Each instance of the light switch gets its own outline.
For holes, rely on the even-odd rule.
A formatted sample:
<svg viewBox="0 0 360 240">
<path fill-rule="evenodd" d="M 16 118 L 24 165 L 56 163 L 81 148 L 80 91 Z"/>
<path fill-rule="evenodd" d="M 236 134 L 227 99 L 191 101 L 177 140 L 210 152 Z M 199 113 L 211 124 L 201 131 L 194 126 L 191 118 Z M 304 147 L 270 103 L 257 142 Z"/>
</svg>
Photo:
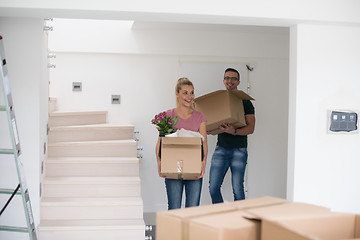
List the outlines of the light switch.
<svg viewBox="0 0 360 240">
<path fill-rule="evenodd" d="M 331 121 L 330 127 L 330 131 L 337 132 L 348 132 L 357 130 L 357 113 L 353 112 L 331 111 L 331 117 L 330 121 Z"/>
<path fill-rule="evenodd" d="M 72 90 L 75 91 L 82 91 L 82 82 L 73 82 Z"/>
<path fill-rule="evenodd" d="M 120 100 L 120 95 L 112 95 L 111 98 L 111 103 L 114 104 L 120 104 L 121 100 L 120 102 L 121 98 Z"/>
</svg>

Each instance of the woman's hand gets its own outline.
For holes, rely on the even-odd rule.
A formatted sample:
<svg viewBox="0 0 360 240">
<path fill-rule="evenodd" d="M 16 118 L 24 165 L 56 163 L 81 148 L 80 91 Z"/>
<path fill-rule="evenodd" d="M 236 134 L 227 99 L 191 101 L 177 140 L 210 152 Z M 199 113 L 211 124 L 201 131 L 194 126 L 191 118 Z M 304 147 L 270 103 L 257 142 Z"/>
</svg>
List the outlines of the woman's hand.
<svg viewBox="0 0 360 240">
<path fill-rule="evenodd" d="M 205 172 L 206 164 L 206 160 L 203 160 L 202 163 L 201 172 L 200 176 L 195 177 L 199 179 L 202 178 L 204 176 Z"/>
<path fill-rule="evenodd" d="M 165 176 L 161 174 L 161 159 L 159 155 L 160 155 L 159 149 L 160 147 L 160 137 L 159 137 L 157 142 L 155 150 L 157 161 L 158 171 L 158 175 L 163 178 L 165 178 Z"/>
<path fill-rule="evenodd" d="M 165 178 L 165 176 L 161 174 L 161 161 L 159 157 L 158 158 L 157 162 L 158 168 L 158 175 L 163 178 Z"/>
<path fill-rule="evenodd" d="M 200 125 L 199 130 L 200 134 L 204 137 L 202 145 L 203 149 L 203 157 L 202 161 L 201 174 L 196 178 L 202 178 L 204 176 L 205 172 L 207 158 L 208 148 L 207 141 L 207 137 L 206 122 L 202 122 Z"/>
</svg>

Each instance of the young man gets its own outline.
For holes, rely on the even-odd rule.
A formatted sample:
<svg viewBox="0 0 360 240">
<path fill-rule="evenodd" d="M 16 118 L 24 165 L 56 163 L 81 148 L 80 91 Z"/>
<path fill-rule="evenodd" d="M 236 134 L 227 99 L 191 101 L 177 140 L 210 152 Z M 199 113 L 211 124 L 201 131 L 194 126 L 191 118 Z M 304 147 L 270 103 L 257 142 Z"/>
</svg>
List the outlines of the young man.
<svg viewBox="0 0 360 240">
<path fill-rule="evenodd" d="M 227 171 L 230 167 L 231 173 L 232 185 L 234 197 L 234 200 L 240 200 L 245 199 L 244 186 L 244 176 L 248 157 L 247 148 L 247 135 L 254 133 L 255 123 L 255 111 L 253 105 L 250 100 L 243 100 L 246 124 L 244 127 L 235 129 L 231 124 L 223 123 L 220 129 L 222 133 L 218 134 L 218 139 L 215 151 L 212 157 L 210 170 L 209 185 L 210 194 L 212 199 L 212 203 L 219 203 L 223 202 L 221 191 L 221 186 Z M 229 68 L 225 70 L 223 82 L 227 90 L 236 90 L 240 82 L 240 73 L 235 69 Z"/>
</svg>

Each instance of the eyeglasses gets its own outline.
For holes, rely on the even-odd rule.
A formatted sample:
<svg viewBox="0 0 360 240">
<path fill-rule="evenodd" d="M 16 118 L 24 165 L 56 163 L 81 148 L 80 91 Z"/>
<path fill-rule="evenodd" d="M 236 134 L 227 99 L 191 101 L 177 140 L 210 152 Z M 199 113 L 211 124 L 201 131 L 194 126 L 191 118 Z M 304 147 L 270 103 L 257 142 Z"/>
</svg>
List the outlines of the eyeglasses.
<svg viewBox="0 0 360 240">
<path fill-rule="evenodd" d="M 236 77 L 230 77 L 226 76 L 225 78 L 224 76 L 224 80 L 229 81 L 229 80 L 233 81 L 237 81 L 239 79 Z"/>
</svg>

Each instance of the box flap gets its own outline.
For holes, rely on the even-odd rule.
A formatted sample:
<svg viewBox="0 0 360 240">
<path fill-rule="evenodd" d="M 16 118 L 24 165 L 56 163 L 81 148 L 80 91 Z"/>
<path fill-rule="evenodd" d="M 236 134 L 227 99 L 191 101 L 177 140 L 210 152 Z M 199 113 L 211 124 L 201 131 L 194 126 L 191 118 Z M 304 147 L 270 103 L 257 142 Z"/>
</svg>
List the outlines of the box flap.
<svg viewBox="0 0 360 240">
<path fill-rule="evenodd" d="M 261 224 L 261 240 L 290 240 L 288 239 L 295 240 L 315 240 L 315 239 L 304 236 L 301 232 L 295 231 L 285 228 L 279 223 L 271 221 L 264 220 Z"/>
<path fill-rule="evenodd" d="M 233 211 L 229 212 L 225 212 L 213 215 L 202 216 L 194 219 L 189 223 L 194 223 L 206 225 L 213 227 L 232 228 L 243 227 L 238 223 L 243 223 L 247 224 L 252 223 L 248 220 L 243 218 L 243 215 L 241 211 Z"/>
<path fill-rule="evenodd" d="M 273 221 L 269 221 L 274 223 L 281 231 L 291 232 L 304 237 L 303 239 L 354 239 L 355 235 L 355 215 L 351 214 L 327 212 L 329 213 L 316 213 L 312 215 L 298 217 L 294 217 Z M 265 235 L 269 235 L 269 232 L 263 228 L 262 234 L 265 240 L 270 239 L 272 240 L 272 238 L 265 238 Z M 279 233 L 276 239 L 286 239 L 284 238 L 279 238 Z M 265 223 L 268 220 L 264 220 Z M 287 239 L 293 239 L 292 237 Z"/>
<path fill-rule="evenodd" d="M 162 144 L 165 145 L 201 145 L 202 143 L 202 139 L 199 137 L 162 137 L 161 140 Z"/>
<path fill-rule="evenodd" d="M 275 220 L 287 218 L 298 217 L 308 216 L 312 216 L 320 214 L 326 214 L 330 213 L 330 209 L 323 207 L 315 205 L 304 203 L 291 203 L 284 204 L 280 204 L 271 206 L 256 208 L 248 209 L 247 208 L 248 216 L 253 216 L 250 218 L 266 219 Z"/>
<path fill-rule="evenodd" d="M 246 209 L 262 207 L 269 206 L 286 203 L 288 203 L 290 202 L 285 199 L 268 196 L 265 196 L 263 197 L 251 199 L 248 199 L 236 201 L 230 203 L 228 203 L 233 205 L 238 209 Z"/>
<path fill-rule="evenodd" d="M 222 212 L 235 211 L 236 209 L 231 205 L 227 203 L 221 203 L 217 204 L 207 205 L 196 207 L 192 207 L 180 209 L 169 210 L 167 211 L 159 212 L 156 214 L 163 214 L 170 215 L 176 218 L 183 219 L 195 218 L 196 217 L 210 215 L 216 213 Z"/>
<path fill-rule="evenodd" d="M 238 239 L 255 240 L 260 239 L 260 225 L 258 222 L 249 220 L 242 217 L 242 211 L 234 211 L 215 215 L 211 215 L 194 219 L 189 223 L 189 227 L 188 231 L 189 235 L 189 240 L 204 239 Z"/>
</svg>

